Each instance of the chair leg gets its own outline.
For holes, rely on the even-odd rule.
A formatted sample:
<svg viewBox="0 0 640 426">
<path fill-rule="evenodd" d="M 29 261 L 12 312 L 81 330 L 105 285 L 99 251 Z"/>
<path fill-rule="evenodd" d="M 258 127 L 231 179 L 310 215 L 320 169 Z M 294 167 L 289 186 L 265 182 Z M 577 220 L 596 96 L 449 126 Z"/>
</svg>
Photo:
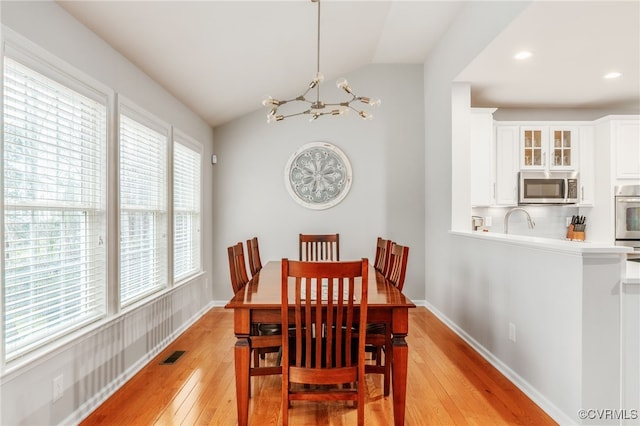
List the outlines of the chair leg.
<svg viewBox="0 0 640 426">
<path fill-rule="evenodd" d="M 256 368 L 260 366 L 260 352 L 258 349 L 254 349 L 254 368 Z"/>
<path fill-rule="evenodd" d="M 365 381 L 361 377 L 356 384 L 357 387 L 358 397 L 356 401 L 357 409 L 357 422 L 358 426 L 364 426 L 365 395 Z"/>
<path fill-rule="evenodd" d="M 288 411 L 289 407 L 288 392 L 287 386 L 284 382 L 282 385 L 283 389 L 282 396 L 282 424 L 283 426 L 287 426 L 288 424 L 288 418 L 289 416 Z"/>
<path fill-rule="evenodd" d="M 393 360 L 393 350 L 391 346 L 391 337 L 390 332 L 387 331 L 386 344 L 384 350 L 384 354 L 385 358 L 384 363 L 384 396 L 389 396 L 390 392 L 390 385 L 391 367 Z"/>
</svg>

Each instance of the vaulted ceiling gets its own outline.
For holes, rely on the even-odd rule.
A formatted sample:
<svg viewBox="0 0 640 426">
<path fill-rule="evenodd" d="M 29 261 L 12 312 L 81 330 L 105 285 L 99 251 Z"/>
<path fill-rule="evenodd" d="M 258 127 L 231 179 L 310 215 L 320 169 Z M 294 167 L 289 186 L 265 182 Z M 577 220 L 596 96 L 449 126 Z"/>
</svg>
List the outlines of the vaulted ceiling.
<svg viewBox="0 0 640 426">
<path fill-rule="evenodd" d="M 262 107 L 260 103 L 267 95 L 296 96 L 308 83 L 316 71 L 317 5 L 308 0 L 270 1 L 218 1 L 57 1 L 60 5 L 213 126 L 221 124 Z M 522 107 L 606 108 L 621 105 L 640 105 L 640 1 L 571 2 L 538 1 L 532 4 L 461 73 L 458 79 L 472 84 L 472 101 L 475 106 Z M 423 63 L 432 48 L 464 6 L 466 2 L 390 0 L 368 1 L 324 0 L 321 5 L 321 36 L 320 67 L 327 82 L 372 63 Z M 525 48 L 534 54 L 527 61 L 515 62 L 513 54 Z M 623 74 L 616 80 L 603 80 L 602 75 L 615 69 Z"/>
</svg>

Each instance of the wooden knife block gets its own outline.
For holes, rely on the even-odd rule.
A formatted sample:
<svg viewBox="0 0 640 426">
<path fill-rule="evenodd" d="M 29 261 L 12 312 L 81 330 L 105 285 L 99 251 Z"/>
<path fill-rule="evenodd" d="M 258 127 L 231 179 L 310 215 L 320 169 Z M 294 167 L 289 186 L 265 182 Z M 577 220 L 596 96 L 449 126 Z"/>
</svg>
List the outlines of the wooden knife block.
<svg viewBox="0 0 640 426">
<path fill-rule="evenodd" d="M 579 241 L 584 241 L 585 239 L 585 232 L 583 231 L 574 231 L 574 226 L 572 223 L 568 228 L 567 232 L 566 237 L 568 240 Z"/>
</svg>

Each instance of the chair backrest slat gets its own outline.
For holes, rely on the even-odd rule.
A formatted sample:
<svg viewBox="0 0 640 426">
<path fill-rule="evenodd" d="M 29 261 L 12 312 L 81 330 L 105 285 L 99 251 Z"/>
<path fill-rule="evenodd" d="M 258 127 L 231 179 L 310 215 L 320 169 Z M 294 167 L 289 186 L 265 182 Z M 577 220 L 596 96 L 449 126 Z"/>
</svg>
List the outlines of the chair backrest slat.
<svg viewBox="0 0 640 426">
<path fill-rule="evenodd" d="M 388 273 L 384 276 L 397 287 L 401 291 L 402 291 L 404 284 L 406 274 L 406 270 L 408 258 L 409 247 L 393 243 L 391 250 L 391 254 L 388 271 Z"/>
<path fill-rule="evenodd" d="M 299 234 L 299 260 L 304 261 L 340 261 L 339 250 L 339 234 Z"/>
<path fill-rule="evenodd" d="M 282 322 L 295 325 L 295 352 L 289 352 L 289 337 L 283 337 L 283 365 L 289 361 L 289 355 L 296 357 L 292 365 L 311 369 L 351 367 L 358 364 L 351 355 L 360 354 L 358 350 L 362 346 L 362 357 L 364 362 L 364 339 L 366 335 L 366 315 L 368 296 L 368 260 L 344 262 L 305 262 L 282 259 Z M 292 308 L 291 314 L 287 308 Z M 291 284 L 295 288 L 290 290 Z"/>
<path fill-rule="evenodd" d="M 228 247 L 228 252 L 230 275 L 231 283 L 234 293 L 236 293 L 244 287 L 248 283 L 249 279 L 246 271 L 246 267 L 244 255 L 243 246 L 241 242 L 239 242 L 232 246 Z"/>
<path fill-rule="evenodd" d="M 377 240 L 375 261 L 374 266 L 377 271 L 384 275 L 388 273 L 389 264 L 391 252 L 392 241 L 378 237 Z"/>
<path fill-rule="evenodd" d="M 249 266 L 250 271 L 252 276 L 262 269 L 262 266 L 259 249 L 258 238 L 254 237 L 246 241 L 247 254 L 247 258 Z"/>
</svg>

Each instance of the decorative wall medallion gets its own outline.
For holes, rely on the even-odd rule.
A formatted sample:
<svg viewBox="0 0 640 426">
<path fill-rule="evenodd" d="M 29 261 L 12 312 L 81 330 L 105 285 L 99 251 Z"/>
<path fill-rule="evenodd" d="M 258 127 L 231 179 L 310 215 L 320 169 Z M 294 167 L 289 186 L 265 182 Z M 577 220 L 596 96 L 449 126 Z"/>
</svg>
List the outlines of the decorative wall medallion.
<svg viewBox="0 0 640 426">
<path fill-rule="evenodd" d="M 291 156 L 285 168 L 285 185 L 293 199 L 303 206 L 312 209 L 326 209 L 334 206 L 344 199 L 349 191 L 352 180 L 352 170 L 347 157 L 337 146 L 324 142 L 312 142 L 304 145 Z"/>
</svg>

